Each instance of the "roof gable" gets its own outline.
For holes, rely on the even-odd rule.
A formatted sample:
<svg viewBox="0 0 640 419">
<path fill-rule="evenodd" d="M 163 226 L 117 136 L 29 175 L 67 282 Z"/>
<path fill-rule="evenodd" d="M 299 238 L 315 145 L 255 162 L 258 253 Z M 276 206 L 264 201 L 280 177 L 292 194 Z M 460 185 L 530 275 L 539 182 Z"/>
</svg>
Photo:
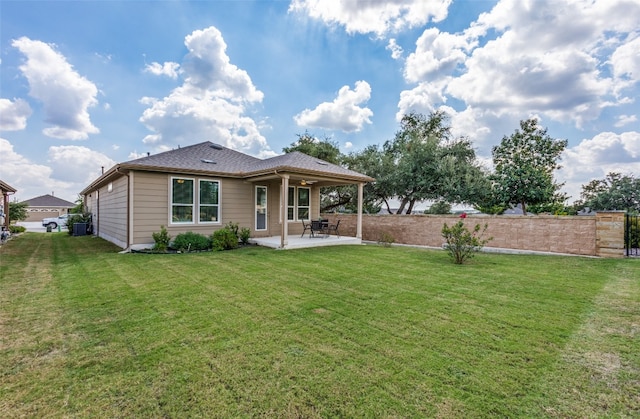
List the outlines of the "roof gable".
<svg viewBox="0 0 640 419">
<path fill-rule="evenodd" d="M 21 202 L 27 204 L 31 207 L 61 207 L 70 208 L 75 207 L 76 204 L 73 203 L 60 198 L 47 194 L 41 196 L 29 199 Z"/>
<path fill-rule="evenodd" d="M 207 141 L 205 142 L 164 152 L 130 161 L 122 164 L 123 167 L 130 168 L 183 171 L 193 171 L 210 172 L 229 175 L 239 175 L 249 170 L 255 165 L 261 163 L 260 159 L 245 154 Z"/>
</svg>

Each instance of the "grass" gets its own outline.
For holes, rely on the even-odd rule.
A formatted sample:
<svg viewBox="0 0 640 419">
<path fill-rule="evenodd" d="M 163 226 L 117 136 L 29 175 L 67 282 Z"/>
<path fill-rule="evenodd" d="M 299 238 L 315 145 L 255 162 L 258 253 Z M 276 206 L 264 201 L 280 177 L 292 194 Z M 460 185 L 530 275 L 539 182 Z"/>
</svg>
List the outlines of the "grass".
<svg viewBox="0 0 640 419">
<path fill-rule="evenodd" d="M 640 261 L 539 256 L 481 254 L 464 267 L 452 264 L 445 252 L 381 246 L 335 247 L 282 251 L 251 247 L 229 252 L 170 255 L 120 254 L 108 243 L 93 237 L 27 233 L 0 247 L 0 410 L 4 417 L 436 417 L 634 417 L 640 416 Z"/>
</svg>

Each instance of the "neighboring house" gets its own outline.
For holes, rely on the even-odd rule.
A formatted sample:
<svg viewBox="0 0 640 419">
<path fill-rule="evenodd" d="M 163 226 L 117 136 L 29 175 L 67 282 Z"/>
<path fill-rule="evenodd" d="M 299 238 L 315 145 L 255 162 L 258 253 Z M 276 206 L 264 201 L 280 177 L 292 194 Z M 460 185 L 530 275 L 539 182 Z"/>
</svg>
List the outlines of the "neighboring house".
<svg viewBox="0 0 640 419">
<path fill-rule="evenodd" d="M 0 181 L 0 191 L 1 195 L 0 210 L 0 226 L 7 228 L 9 227 L 10 220 L 9 207 L 9 195 L 14 194 L 17 190 L 1 180 Z"/>
<path fill-rule="evenodd" d="M 207 235 L 231 222 L 250 228 L 252 237 L 265 237 L 280 236 L 280 247 L 287 248 L 287 235 L 302 234 L 302 220 L 317 219 L 320 215 L 320 186 L 358 184 L 358 214 L 357 237 L 362 238 L 362 195 L 364 183 L 375 180 L 367 176 L 298 152 L 294 152 L 262 160 L 207 141 L 115 165 L 82 191 L 86 208 L 93 215 L 93 230 L 95 234 L 125 249 L 149 248 L 154 244 L 152 234 L 165 225 L 171 236 L 190 231 Z"/>
<path fill-rule="evenodd" d="M 27 210 L 27 218 L 25 221 L 31 222 L 40 221 L 45 218 L 57 217 L 67 213 L 76 206 L 76 204 L 54 196 L 49 194 L 40 196 L 22 202 L 28 204 Z"/>
</svg>

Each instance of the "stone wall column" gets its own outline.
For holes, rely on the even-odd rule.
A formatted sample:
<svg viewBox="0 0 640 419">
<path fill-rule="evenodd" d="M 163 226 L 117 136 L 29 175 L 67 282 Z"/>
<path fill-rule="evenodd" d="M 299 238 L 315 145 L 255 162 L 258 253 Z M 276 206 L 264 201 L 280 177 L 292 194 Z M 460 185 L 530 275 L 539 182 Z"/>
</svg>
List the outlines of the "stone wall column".
<svg viewBox="0 0 640 419">
<path fill-rule="evenodd" d="M 624 238 L 625 211 L 609 211 L 607 212 L 596 212 L 596 254 L 601 257 L 616 258 L 621 258 L 625 256 L 624 251 L 625 247 Z"/>
</svg>

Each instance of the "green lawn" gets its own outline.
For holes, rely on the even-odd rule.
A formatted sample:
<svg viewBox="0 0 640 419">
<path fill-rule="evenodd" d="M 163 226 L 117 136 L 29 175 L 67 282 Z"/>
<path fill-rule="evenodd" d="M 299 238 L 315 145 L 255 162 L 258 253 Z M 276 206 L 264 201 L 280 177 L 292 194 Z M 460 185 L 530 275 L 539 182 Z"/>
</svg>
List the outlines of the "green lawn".
<svg viewBox="0 0 640 419">
<path fill-rule="evenodd" d="M 27 233 L 0 247 L 0 412 L 6 417 L 385 417 L 640 417 L 640 261 L 565 257 L 481 254 L 464 266 L 453 265 L 445 252 L 410 248 L 366 246 L 280 251 L 251 247 L 229 252 L 169 255 L 120 254 L 108 243 L 93 237 L 71 237 L 63 233 L 43 234 Z"/>
</svg>

